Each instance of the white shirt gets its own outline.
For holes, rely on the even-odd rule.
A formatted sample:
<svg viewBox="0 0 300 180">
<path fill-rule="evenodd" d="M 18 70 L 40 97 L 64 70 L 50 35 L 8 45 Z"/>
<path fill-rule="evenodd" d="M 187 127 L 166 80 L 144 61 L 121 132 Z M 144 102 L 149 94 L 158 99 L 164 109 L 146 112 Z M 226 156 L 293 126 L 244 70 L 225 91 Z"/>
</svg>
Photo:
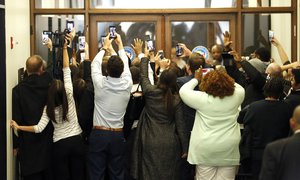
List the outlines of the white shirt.
<svg viewBox="0 0 300 180">
<path fill-rule="evenodd" d="M 92 80 L 93 80 L 95 96 L 94 104 L 95 106 L 94 110 L 93 123 L 94 126 L 102 126 L 112 128 L 123 128 L 123 120 L 127 105 L 130 97 L 130 93 L 132 86 L 132 80 L 130 70 L 129 71 L 128 59 L 123 48 L 118 53 L 124 64 L 124 70 L 120 78 L 115 78 L 108 76 L 103 76 L 101 67 L 102 61 L 105 51 L 101 50 L 96 56 L 93 61 L 91 65 Z"/>
<path fill-rule="evenodd" d="M 240 157 L 238 145 L 240 141 L 240 129 L 237 120 L 239 113 L 238 109 L 244 98 L 244 88 L 239 85 L 240 84 L 235 83 L 235 89 L 233 95 L 224 97 L 225 98 L 214 97 L 202 91 L 195 91 L 194 88 L 198 85 L 198 81 L 196 79 L 192 79 L 181 87 L 179 93 L 183 102 L 190 107 L 196 110 L 195 122 L 191 133 L 188 156 L 188 162 L 191 164 L 211 166 L 230 166 L 239 164 Z"/>
<path fill-rule="evenodd" d="M 62 106 L 56 107 L 55 110 L 55 117 L 56 123 L 52 121 L 52 123 L 54 127 L 53 138 L 53 142 L 56 142 L 62 139 L 73 136 L 81 134 L 82 130 L 78 122 L 75 103 L 73 95 L 73 89 L 71 77 L 71 72 L 69 67 L 63 69 L 64 77 L 64 81 L 65 89 L 68 101 L 68 107 L 67 120 L 62 122 L 63 116 Z M 39 133 L 43 131 L 50 120 L 46 112 L 47 107 L 45 106 L 42 117 L 38 124 L 34 126 L 35 133 Z"/>
</svg>

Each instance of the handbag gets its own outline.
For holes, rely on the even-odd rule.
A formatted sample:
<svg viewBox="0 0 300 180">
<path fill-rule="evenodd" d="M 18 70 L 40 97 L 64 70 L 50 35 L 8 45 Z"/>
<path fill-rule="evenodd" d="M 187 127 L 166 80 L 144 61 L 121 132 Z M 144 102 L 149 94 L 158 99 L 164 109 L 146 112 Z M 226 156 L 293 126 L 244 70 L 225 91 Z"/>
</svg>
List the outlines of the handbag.
<svg viewBox="0 0 300 180">
<path fill-rule="evenodd" d="M 127 107 L 126 112 L 124 118 L 124 128 L 123 126 L 124 134 L 125 138 L 129 136 L 131 129 L 132 126 L 134 121 L 139 119 L 145 105 L 145 99 L 143 95 L 142 91 L 139 91 L 140 84 L 139 84 L 136 90 L 130 94 L 130 98 Z"/>
</svg>

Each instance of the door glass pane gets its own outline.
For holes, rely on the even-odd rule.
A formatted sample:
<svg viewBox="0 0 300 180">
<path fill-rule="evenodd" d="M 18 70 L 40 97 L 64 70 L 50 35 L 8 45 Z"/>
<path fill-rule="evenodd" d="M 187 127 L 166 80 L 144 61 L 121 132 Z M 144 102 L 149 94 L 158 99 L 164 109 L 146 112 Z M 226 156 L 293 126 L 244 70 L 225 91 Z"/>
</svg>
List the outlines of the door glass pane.
<svg viewBox="0 0 300 180">
<path fill-rule="evenodd" d="M 178 0 L 150 0 L 152 1 L 146 0 L 90 0 L 90 7 L 93 8 L 109 8 L 122 9 L 126 8 L 133 9 L 137 8 L 150 9 L 161 9 L 180 8 L 227 8 L 236 7 L 236 0 L 184 0 L 186 1 Z"/>
<path fill-rule="evenodd" d="M 35 7 L 38 8 L 54 8 L 58 9 L 67 8 L 84 8 L 84 0 L 35 0 Z"/>
<path fill-rule="evenodd" d="M 139 38 L 146 41 L 146 37 L 148 34 L 153 41 L 154 46 L 155 46 L 156 40 L 156 36 L 155 31 L 156 23 L 154 22 L 99 22 L 98 21 L 97 26 L 98 47 L 99 48 L 101 48 L 102 44 L 101 40 L 101 36 L 105 36 L 108 34 L 109 30 L 109 26 L 115 26 L 116 28 L 116 32 L 121 35 L 122 40 L 124 46 L 128 46 L 131 47 L 131 44 L 135 43 L 133 42 L 134 38 Z"/>
<path fill-rule="evenodd" d="M 223 44 L 223 36 L 222 32 L 229 31 L 229 21 L 187 21 L 181 22 L 177 21 L 173 21 L 171 24 L 172 32 L 172 48 L 173 46 L 174 48 L 177 43 L 182 43 L 186 44 L 187 47 L 192 50 L 194 47 L 199 46 L 204 46 L 208 48 L 208 49 L 213 45 L 217 43 L 218 44 Z"/>
<path fill-rule="evenodd" d="M 42 37 L 43 31 L 60 32 L 64 31 L 65 30 L 67 25 L 67 21 L 73 21 L 74 25 L 77 35 L 83 34 L 84 32 L 84 15 L 37 15 L 36 17 L 35 38 L 35 43 L 36 51 L 35 53 L 41 56 L 42 56 L 43 59 L 51 61 L 48 57 L 52 56 L 49 54 L 51 53 L 47 48 L 47 46 L 42 44 Z M 49 37 L 52 38 L 52 42 L 53 40 L 53 35 Z"/>
<path fill-rule="evenodd" d="M 243 7 L 290 7 L 291 5 L 291 0 L 259 0 L 261 1 L 255 0 L 243 0 Z"/>
<path fill-rule="evenodd" d="M 243 30 L 244 30 L 243 34 L 244 38 L 243 49 L 242 53 L 246 56 L 250 55 L 256 49 L 260 47 L 265 47 L 271 50 L 271 56 L 276 62 L 280 63 L 280 59 L 276 47 L 272 45 L 269 41 L 269 30 L 274 31 L 274 37 L 279 40 L 286 52 L 289 58 L 291 58 L 291 18 L 291 14 L 287 13 L 283 14 L 275 13 L 270 14 L 244 14 L 243 17 L 244 26 Z"/>
</svg>

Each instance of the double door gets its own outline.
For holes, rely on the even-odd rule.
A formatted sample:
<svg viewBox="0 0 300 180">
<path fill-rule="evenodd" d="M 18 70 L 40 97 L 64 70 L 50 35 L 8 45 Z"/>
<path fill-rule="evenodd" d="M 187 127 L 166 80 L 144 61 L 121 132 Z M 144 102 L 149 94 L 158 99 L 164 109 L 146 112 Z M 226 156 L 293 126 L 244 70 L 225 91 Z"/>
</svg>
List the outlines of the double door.
<svg viewBox="0 0 300 180">
<path fill-rule="evenodd" d="M 235 28 L 235 16 L 231 14 L 222 14 L 192 15 L 186 14 L 176 15 L 169 14 L 165 15 L 92 15 L 90 18 L 90 28 L 89 38 L 91 59 L 97 54 L 98 50 L 101 46 L 101 36 L 107 35 L 109 26 L 116 26 L 117 32 L 121 35 L 124 46 L 131 46 L 135 37 L 144 40 L 149 37 L 153 40 L 154 44 L 156 50 L 164 50 L 166 58 L 170 58 L 172 48 L 178 43 L 185 43 L 188 48 L 192 50 L 195 46 L 204 46 L 209 49 L 213 44 L 223 44 L 223 32 L 230 31 L 232 39 L 235 43 L 236 26 Z"/>
</svg>

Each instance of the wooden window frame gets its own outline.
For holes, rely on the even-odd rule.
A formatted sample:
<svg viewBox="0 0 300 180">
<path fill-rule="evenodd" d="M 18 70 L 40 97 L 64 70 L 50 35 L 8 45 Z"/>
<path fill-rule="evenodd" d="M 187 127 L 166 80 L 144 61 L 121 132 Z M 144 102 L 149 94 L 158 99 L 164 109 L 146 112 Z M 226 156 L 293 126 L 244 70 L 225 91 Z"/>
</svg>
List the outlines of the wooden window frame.
<svg viewBox="0 0 300 180">
<path fill-rule="evenodd" d="M 235 37 L 236 42 L 243 42 L 243 36 L 242 17 L 244 13 L 291 13 L 291 48 L 291 57 L 292 61 L 296 61 L 297 57 L 297 0 L 291 0 L 291 6 L 289 7 L 243 7 L 242 2 L 244 0 L 236 0 L 236 7 L 228 8 L 202 8 L 180 9 L 98 9 L 90 8 L 90 0 L 85 0 L 84 8 L 60 9 L 45 9 L 35 8 L 35 0 L 30 0 L 30 20 L 31 36 L 30 40 L 31 48 L 31 54 L 34 54 L 35 50 L 35 16 L 43 14 L 73 14 L 84 15 L 85 26 L 87 30 L 86 37 L 88 39 L 90 39 L 90 31 L 88 31 L 92 16 L 99 15 L 160 15 L 163 17 L 170 15 L 187 15 L 185 14 L 194 15 L 217 14 L 231 14 L 235 16 L 236 26 L 235 33 Z M 237 43 L 236 48 L 240 53 L 242 47 L 242 43 Z M 162 36 L 162 49 L 165 43 Z M 164 23 L 164 19 L 162 19 L 162 23 Z"/>
</svg>

